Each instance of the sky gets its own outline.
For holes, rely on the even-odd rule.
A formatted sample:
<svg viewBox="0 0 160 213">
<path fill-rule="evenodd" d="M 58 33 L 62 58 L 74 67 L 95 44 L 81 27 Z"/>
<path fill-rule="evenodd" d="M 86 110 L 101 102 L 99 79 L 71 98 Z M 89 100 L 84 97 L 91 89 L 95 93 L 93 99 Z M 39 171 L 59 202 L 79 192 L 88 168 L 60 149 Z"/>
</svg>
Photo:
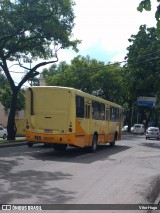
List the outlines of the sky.
<svg viewBox="0 0 160 213">
<path fill-rule="evenodd" d="M 75 0 L 76 4 L 74 8 L 76 18 L 75 19 L 75 27 L 73 31 L 74 37 L 83 41 L 79 46 L 79 55 L 87 56 L 88 55 L 92 58 L 105 62 L 105 63 L 117 61 L 123 61 L 125 56 L 127 52 L 126 49 L 129 45 L 128 40 L 132 34 L 137 34 L 140 26 L 146 23 L 147 27 L 154 27 L 156 22 L 154 16 L 155 10 L 157 5 L 156 4 L 152 6 L 152 11 L 148 12 L 144 11 L 141 13 L 136 10 L 141 0 L 79 0 Z M 65 60 L 68 62 L 78 54 L 71 51 L 60 51 L 59 54 L 59 60 L 61 61 Z"/>
<path fill-rule="evenodd" d="M 89 55 L 91 59 L 97 59 L 98 61 L 102 61 L 106 63 L 111 62 L 119 62 L 123 61 L 125 56 L 127 52 L 126 48 L 130 45 L 128 41 L 132 34 L 136 35 L 139 29 L 140 25 L 146 24 L 148 28 L 155 26 L 156 22 L 154 14 L 157 6 L 157 1 L 151 1 L 156 5 L 152 5 L 152 11 L 148 12 L 144 11 L 141 13 L 136 10 L 141 0 L 79 0 L 75 0 L 74 12 L 76 17 L 74 23 L 75 21 L 75 26 L 73 30 L 73 38 L 77 38 L 83 42 L 78 46 L 79 51 L 80 52 L 76 53 L 70 49 L 66 50 L 59 50 L 58 54 L 59 62 L 65 61 L 69 64 L 73 58 L 79 55 L 85 56 Z M 16 82 L 21 77 L 19 73 L 18 78 L 15 73 L 16 78 Z"/>
</svg>

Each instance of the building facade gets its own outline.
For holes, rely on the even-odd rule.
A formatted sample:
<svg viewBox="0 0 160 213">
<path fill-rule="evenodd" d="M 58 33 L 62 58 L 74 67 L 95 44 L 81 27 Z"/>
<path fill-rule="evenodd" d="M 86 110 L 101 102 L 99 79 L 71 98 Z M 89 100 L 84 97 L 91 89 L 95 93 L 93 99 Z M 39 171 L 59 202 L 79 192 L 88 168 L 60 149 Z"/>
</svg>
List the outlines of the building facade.
<svg viewBox="0 0 160 213">
<path fill-rule="evenodd" d="M 8 118 L 9 112 L 9 110 L 5 110 L 4 106 L 0 103 L 0 125 L 4 127 L 8 126 L 7 125 Z M 20 110 L 22 111 L 17 111 L 16 114 L 15 119 L 24 119 L 24 110 Z"/>
<path fill-rule="evenodd" d="M 9 110 L 5 110 L 4 106 L 0 103 L 0 125 L 4 127 L 8 126 L 7 125 L 8 120 Z M 24 110 L 20 110 L 22 111 L 16 111 L 15 121 L 16 120 L 24 120 L 25 118 L 25 114 Z M 46 83 L 42 75 L 40 75 L 39 81 L 39 85 L 41 86 L 45 86 L 46 84 Z"/>
</svg>

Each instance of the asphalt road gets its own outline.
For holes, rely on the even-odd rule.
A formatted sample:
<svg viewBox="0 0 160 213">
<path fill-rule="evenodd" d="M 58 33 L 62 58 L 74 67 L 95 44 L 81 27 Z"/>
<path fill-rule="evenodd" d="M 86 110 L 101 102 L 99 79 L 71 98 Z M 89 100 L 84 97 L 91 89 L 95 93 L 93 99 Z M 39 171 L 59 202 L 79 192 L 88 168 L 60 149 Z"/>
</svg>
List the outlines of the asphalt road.
<svg viewBox="0 0 160 213">
<path fill-rule="evenodd" d="M 129 204 L 148 204 L 153 203 L 157 197 L 160 190 L 160 141 L 154 140 L 145 140 L 145 135 L 124 135 L 122 141 L 116 143 L 116 146 L 112 148 L 108 145 L 100 146 L 96 153 L 89 153 L 87 149 L 71 148 L 64 152 L 56 152 L 51 148 L 46 148 L 40 145 L 29 148 L 27 146 L 5 147 L 0 149 L 0 203 L 3 204 L 86 204 L 127 204 L 129 209 Z M 106 212 L 125 212 L 123 211 L 105 211 Z M 56 212 L 64 212 L 64 210 L 60 210 Z M 72 211 L 73 212 L 83 212 L 81 211 Z M 99 212 L 98 210 L 92 212 Z M 127 210 L 126 213 L 131 211 Z M 133 212 L 139 212 L 138 210 Z"/>
</svg>

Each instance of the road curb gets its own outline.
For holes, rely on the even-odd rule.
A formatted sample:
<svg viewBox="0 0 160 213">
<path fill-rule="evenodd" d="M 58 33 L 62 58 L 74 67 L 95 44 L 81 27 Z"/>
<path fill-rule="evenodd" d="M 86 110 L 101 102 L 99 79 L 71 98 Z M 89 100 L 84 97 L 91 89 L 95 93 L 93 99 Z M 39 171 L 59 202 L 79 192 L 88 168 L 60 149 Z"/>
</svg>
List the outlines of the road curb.
<svg viewBox="0 0 160 213">
<path fill-rule="evenodd" d="M 27 141 L 21 141 L 23 142 L 20 141 L 18 142 L 10 142 L 0 143 L 0 148 L 11 147 L 18 146 L 27 145 Z"/>
<path fill-rule="evenodd" d="M 154 182 L 154 186 L 150 195 L 151 197 L 150 202 L 154 204 L 155 205 L 160 205 L 160 177 L 157 177 L 155 181 Z M 155 210 L 148 210 L 147 213 L 151 213 L 155 212 Z"/>
<path fill-rule="evenodd" d="M 157 198 L 158 199 L 156 199 L 154 204 L 159 205 L 160 205 L 160 192 L 158 196 Z"/>
</svg>

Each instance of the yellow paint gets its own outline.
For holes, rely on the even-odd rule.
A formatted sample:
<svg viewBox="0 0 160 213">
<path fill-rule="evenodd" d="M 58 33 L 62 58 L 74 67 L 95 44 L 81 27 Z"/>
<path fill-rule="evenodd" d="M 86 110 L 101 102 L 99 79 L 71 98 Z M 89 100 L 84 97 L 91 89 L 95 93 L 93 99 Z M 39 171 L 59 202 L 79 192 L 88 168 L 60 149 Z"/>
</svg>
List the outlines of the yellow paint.
<svg viewBox="0 0 160 213">
<path fill-rule="evenodd" d="M 120 106 L 114 104 L 82 92 L 71 88 L 53 87 L 32 87 L 26 91 L 26 124 L 29 126 L 26 130 L 26 140 L 29 141 L 35 142 L 68 144 L 73 145 L 80 147 L 84 147 L 92 145 L 92 140 L 94 133 L 98 134 L 98 144 L 101 144 L 114 141 L 115 132 L 117 131 L 118 139 L 121 139 L 121 126 L 118 122 L 114 122 L 102 120 L 92 120 L 92 100 L 95 100 L 104 103 L 107 108 L 112 105 L 120 109 Z M 85 104 L 89 104 L 87 105 L 90 106 L 90 118 L 76 118 L 76 113 L 75 98 L 76 94 L 85 98 Z M 31 99 L 31 90 L 33 96 Z"/>
<path fill-rule="evenodd" d="M 24 119 L 15 119 L 16 129 L 16 135 L 19 136 L 24 136 L 25 134 L 25 130 L 26 120 Z"/>
</svg>

